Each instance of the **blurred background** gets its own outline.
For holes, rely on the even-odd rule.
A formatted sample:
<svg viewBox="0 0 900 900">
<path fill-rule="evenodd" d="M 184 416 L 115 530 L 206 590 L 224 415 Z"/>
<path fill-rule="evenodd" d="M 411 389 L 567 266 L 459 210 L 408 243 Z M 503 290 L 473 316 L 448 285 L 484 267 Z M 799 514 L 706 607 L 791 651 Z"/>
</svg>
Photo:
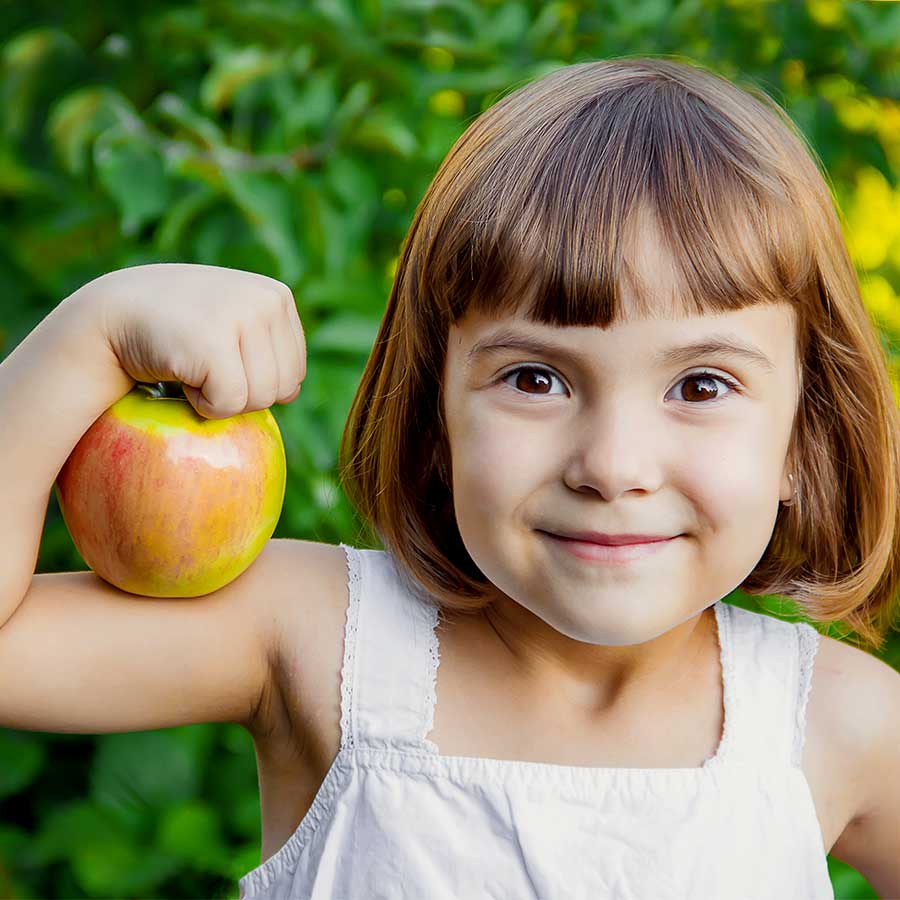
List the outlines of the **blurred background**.
<svg viewBox="0 0 900 900">
<path fill-rule="evenodd" d="M 358 544 L 359 523 L 337 485 L 339 436 L 386 303 L 402 240 L 423 193 L 453 141 L 502 93 L 569 63 L 624 54 L 682 55 L 737 81 L 753 82 L 779 101 L 808 136 L 828 171 L 867 304 L 895 371 L 900 349 L 900 3 L 832 0 L 606 0 L 594 3 L 523 0 L 327 0 L 309 3 L 224 0 L 197 3 L 32 1 L 0 4 L 0 356 L 4 359 L 53 307 L 82 284 L 111 269 L 161 260 L 215 264 L 265 273 L 291 285 L 306 332 L 309 373 L 297 402 L 271 408 L 281 427 L 289 463 L 284 511 L 274 536 Z M 237 898 L 237 879 L 260 862 L 260 810 L 254 751 L 251 736 L 238 726 L 216 724 L 119 735 L 43 734 L 0 729 L 0 898 Z M 47 515 L 37 572 L 87 569 L 69 537 L 53 494 Z M 829 856 L 829 867 L 837 898 L 877 897 L 860 873 Z M 752 598 L 737 591 L 728 601 L 790 620 L 801 618 L 775 598 Z M 900 642 L 893 633 L 880 658 L 900 669 Z"/>
</svg>

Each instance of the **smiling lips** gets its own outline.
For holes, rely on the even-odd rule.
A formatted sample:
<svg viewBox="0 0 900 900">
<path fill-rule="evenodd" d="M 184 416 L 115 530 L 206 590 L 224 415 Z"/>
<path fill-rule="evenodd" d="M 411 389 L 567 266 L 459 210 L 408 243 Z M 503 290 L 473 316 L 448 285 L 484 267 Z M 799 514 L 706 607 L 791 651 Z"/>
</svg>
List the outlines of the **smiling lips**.
<svg viewBox="0 0 900 900">
<path fill-rule="evenodd" d="M 665 548 L 674 543 L 680 536 L 664 537 L 657 535 L 613 535 L 579 532 L 574 534 L 587 535 L 591 538 L 598 537 L 611 541 L 617 541 L 621 543 L 605 543 L 580 537 L 572 537 L 545 532 L 540 532 L 550 539 L 552 543 L 569 554 L 582 560 L 609 565 L 629 565 L 659 553 Z"/>
<path fill-rule="evenodd" d="M 577 532 L 550 533 L 556 537 L 608 546 L 616 546 L 642 544 L 664 541 L 674 537 L 673 535 L 631 534 L 614 534 L 586 531 L 575 531 Z"/>
</svg>

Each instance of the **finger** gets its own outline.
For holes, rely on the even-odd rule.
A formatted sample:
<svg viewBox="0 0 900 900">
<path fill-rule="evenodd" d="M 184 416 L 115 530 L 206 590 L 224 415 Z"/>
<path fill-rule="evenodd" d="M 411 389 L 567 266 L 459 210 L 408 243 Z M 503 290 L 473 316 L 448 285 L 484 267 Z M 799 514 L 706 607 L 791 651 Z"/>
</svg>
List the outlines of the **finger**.
<svg viewBox="0 0 900 900">
<path fill-rule="evenodd" d="M 182 388 L 189 401 L 198 413 L 206 418 L 217 419 L 227 418 L 242 411 L 247 403 L 248 388 L 244 366 L 237 340 L 225 350 L 218 349 L 200 384 L 192 385 L 186 382 L 182 382 Z"/>
<path fill-rule="evenodd" d="M 277 403 L 287 403 L 296 398 L 301 380 L 299 352 L 291 325 L 280 318 L 273 321 L 270 327 L 270 334 L 276 360 L 279 379 L 278 386 Z"/>
<path fill-rule="evenodd" d="M 244 412 L 267 409 L 276 401 L 279 389 L 279 377 L 278 364 L 268 324 L 261 317 L 252 319 L 243 326 L 240 341 L 241 355 L 247 380 L 248 392 Z"/>
<path fill-rule="evenodd" d="M 294 299 L 292 293 L 288 305 L 287 313 L 289 329 L 295 340 L 298 354 L 299 364 L 299 379 L 301 382 L 305 379 L 307 370 L 307 358 L 305 336 L 295 300 Z"/>
</svg>

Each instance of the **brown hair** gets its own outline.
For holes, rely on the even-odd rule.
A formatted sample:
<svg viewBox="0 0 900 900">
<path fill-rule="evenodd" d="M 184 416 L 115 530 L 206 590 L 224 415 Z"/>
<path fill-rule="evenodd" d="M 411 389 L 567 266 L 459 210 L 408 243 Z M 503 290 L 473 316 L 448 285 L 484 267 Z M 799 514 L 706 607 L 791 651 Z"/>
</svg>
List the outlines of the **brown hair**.
<svg viewBox="0 0 900 900">
<path fill-rule="evenodd" d="M 339 452 L 340 480 L 349 500 L 407 578 L 411 577 L 445 610 L 469 614 L 486 606 L 491 585 L 467 553 L 456 525 L 450 479 L 450 457 L 440 398 L 448 330 L 470 307 L 498 316 L 523 304 L 527 319 L 547 324 L 609 326 L 620 312 L 618 280 L 628 278 L 643 311 L 652 309 L 625 258 L 629 232 L 641 210 L 651 210 L 674 264 L 682 304 L 701 314 L 734 310 L 758 303 L 791 303 L 797 314 L 797 352 L 803 382 L 788 453 L 801 504 L 780 508 L 770 542 L 755 568 L 739 587 L 750 595 L 778 594 L 793 599 L 812 622 L 842 622 L 879 651 L 891 626 L 900 574 L 899 483 L 900 417 L 879 338 L 861 300 L 858 278 L 842 235 L 840 215 L 817 155 L 781 106 L 753 84 L 736 84 L 693 63 L 653 57 L 617 57 L 563 67 L 504 96 L 471 123 L 445 157 L 419 206 L 406 236 L 383 320 L 349 413 Z"/>
</svg>

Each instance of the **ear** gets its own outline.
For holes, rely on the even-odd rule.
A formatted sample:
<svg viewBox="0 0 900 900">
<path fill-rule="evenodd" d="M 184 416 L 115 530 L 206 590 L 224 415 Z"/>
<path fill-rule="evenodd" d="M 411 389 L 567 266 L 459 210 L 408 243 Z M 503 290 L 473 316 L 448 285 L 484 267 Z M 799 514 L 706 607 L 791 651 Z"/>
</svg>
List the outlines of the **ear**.
<svg viewBox="0 0 900 900">
<path fill-rule="evenodd" d="M 789 458 L 786 462 L 782 473 L 779 499 L 783 501 L 790 501 L 794 494 L 797 481 L 797 477 L 793 470 L 793 466 L 792 462 Z M 793 475 L 793 483 L 788 477 L 789 473 Z"/>
</svg>

